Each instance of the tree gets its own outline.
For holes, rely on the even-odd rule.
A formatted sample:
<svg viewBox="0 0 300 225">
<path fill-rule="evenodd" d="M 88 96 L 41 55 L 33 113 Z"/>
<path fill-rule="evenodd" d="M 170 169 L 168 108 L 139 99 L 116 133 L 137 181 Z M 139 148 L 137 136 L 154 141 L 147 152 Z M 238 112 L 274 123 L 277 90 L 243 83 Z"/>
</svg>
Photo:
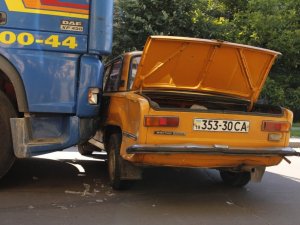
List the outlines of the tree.
<svg viewBox="0 0 300 225">
<path fill-rule="evenodd" d="M 193 36 L 195 29 L 193 21 L 195 6 L 195 0 L 188 1 L 184 0 L 167 0 L 163 1 L 153 0 L 120 0 L 116 2 L 115 13 L 115 30 L 114 51 L 118 53 L 135 49 L 142 49 L 146 40 L 149 35 L 170 35 Z"/>
<path fill-rule="evenodd" d="M 249 0 L 247 9 L 245 11 L 237 12 L 234 16 L 233 27 L 231 34 L 231 40 L 257 46 L 271 49 L 282 52 L 283 54 L 276 65 L 276 72 L 290 73 L 291 72 L 299 73 L 300 59 L 300 26 L 299 1 L 293 0 L 287 0 L 283 1 L 279 0 Z"/>
<path fill-rule="evenodd" d="M 267 83 L 261 96 L 273 104 L 281 105 L 289 108 L 295 112 L 295 117 L 298 121 L 300 117 L 299 113 L 300 109 L 300 94 L 299 90 L 300 84 L 300 72 L 299 68 L 300 64 L 300 12 L 300 1 L 294 0 L 288 0 L 284 1 L 278 0 L 249 0 L 246 9 L 239 12 L 235 13 L 232 22 L 232 30 L 229 36 L 234 41 L 274 50 L 282 52 L 282 56 L 279 58 L 271 72 L 270 78 Z"/>
<path fill-rule="evenodd" d="M 151 35 L 163 35 L 180 36 L 221 39 L 225 37 L 225 26 L 228 21 L 224 16 L 226 14 L 224 4 L 217 4 L 213 1 L 203 0 L 166 0 L 162 1 L 158 0 L 117 0 L 115 6 L 115 28 L 114 53 L 118 54 L 124 51 L 128 51 L 136 49 L 142 49 L 147 37 Z"/>
<path fill-rule="evenodd" d="M 115 33 L 113 47 L 114 56 L 119 55 L 120 53 L 137 49 L 142 51 L 145 41 L 149 35 L 169 35 L 195 37 L 213 39 L 218 39 L 246 44 L 270 49 L 282 52 L 282 56 L 277 61 L 266 84 L 261 96 L 265 100 L 271 104 L 281 105 L 291 108 L 295 113 L 295 118 L 300 120 L 300 89 L 300 0 L 238 0 L 234 1 L 230 0 L 142 0 L 116 0 L 115 15 Z"/>
</svg>

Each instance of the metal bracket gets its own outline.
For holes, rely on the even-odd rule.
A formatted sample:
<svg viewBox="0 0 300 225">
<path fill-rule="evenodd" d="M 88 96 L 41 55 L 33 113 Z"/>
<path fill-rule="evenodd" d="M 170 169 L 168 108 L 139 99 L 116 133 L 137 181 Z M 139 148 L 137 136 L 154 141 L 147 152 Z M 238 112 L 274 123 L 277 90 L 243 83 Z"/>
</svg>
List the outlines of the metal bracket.
<svg viewBox="0 0 300 225">
<path fill-rule="evenodd" d="M 7 22 L 7 14 L 4 12 L 0 12 L 0 25 L 5 25 Z"/>
<path fill-rule="evenodd" d="M 253 182 L 257 182 L 257 183 L 262 181 L 263 176 L 265 172 L 266 167 L 255 167 L 251 172 L 251 181 Z"/>
<path fill-rule="evenodd" d="M 121 159 L 121 179 L 124 180 L 141 180 L 142 178 L 142 169 L 123 159 L 122 161 Z"/>
</svg>

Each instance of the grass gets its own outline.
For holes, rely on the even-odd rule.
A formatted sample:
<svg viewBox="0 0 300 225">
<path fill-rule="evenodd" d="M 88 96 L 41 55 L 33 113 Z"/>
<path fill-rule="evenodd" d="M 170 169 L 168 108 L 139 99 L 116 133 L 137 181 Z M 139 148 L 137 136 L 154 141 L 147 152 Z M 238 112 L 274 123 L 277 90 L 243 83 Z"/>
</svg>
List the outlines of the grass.
<svg viewBox="0 0 300 225">
<path fill-rule="evenodd" d="M 291 133 L 291 136 L 294 137 L 300 137 L 300 123 L 296 123 L 294 124 L 293 125 Z"/>
</svg>

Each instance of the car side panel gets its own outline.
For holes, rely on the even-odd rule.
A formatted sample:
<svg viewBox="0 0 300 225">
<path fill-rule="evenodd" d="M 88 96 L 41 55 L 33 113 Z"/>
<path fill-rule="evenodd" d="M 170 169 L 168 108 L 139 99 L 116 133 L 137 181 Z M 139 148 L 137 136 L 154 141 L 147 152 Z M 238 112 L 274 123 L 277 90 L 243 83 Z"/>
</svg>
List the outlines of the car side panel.
<svg viewBox="0 0 300 225">
<path fill-rule="evenodd" d="M 117 126 L 121 129 L 123 134 L 121 151 L 121 155 L 125 156 L 127 147 L 139 143 L 146 143 L 147 130 L 143 128 L 143 115 L 147 114 L 149 109 L 149 105 L 147 100 L 140 96 L 133 93 L 125 92 L 121 92 L 119 93 L 112 93 L 105 96 L 110 96 L 110 100 L 107 115 L 106 126 L 110 125 Z"/>
</svg>

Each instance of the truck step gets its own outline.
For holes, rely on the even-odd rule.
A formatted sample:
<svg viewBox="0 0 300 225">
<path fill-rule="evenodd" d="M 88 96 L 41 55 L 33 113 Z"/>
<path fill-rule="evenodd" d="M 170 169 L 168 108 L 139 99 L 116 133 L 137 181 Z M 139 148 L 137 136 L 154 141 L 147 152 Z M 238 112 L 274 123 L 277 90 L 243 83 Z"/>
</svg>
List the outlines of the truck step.
<svg viewBox="0 0 300 225">
<path fill-rule="evenodd" d="M 30 118 L 15 118 L 11 119 L 11 128 L 13 135 L 13 143 L 15 156 L 18 158 L 26 158 L 55 151 L 61 150 L 76 144 L 79 136 L 79 117 L 69 117 L 67 122 L 65 123 L 69 124 L 62 132 L 60 136 L 52 138 L 53 137 L 41 138 L 33 138 L 32 132 L 32 128 Z"/>
<path fill-rule="evenodd" d="M 30 140 L 31 141 L 26 144 L 31 145 L 33 146 L 36 145 L 47 145 L 52 144 L 61 143 L 63 142 L 63 138 L 49 138 L 45 139 L 47 138 L 43 139 L 42 138 L 38 139 L 34 139 Z"/>
</svg>

